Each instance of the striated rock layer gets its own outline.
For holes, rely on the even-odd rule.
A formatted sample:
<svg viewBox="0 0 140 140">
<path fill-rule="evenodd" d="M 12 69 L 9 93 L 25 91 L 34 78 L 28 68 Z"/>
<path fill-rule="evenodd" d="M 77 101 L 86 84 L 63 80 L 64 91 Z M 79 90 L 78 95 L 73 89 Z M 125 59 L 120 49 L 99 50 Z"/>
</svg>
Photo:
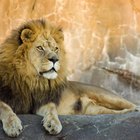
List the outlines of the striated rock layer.
<svg viewBox="0 0 140 140">
<path fill-rule="evenodd" d="M 139 40 L 140 32 L 140 0 L 42 0 L 5 0 L 1 0 L 0 11 L 1 20 L 0 25 L 0 43 L 8 35 L 10 30 L 16 27 L 21 23 L 28 19 L 45 18 L 63 27 L 64 32 L 65 36 L 65 45 L 66 47 L 69 66 L 68 65 L 70 74 L 69 79 L 99 85 L 114 91 L 128 99 L 138 104 L 140 103 L 140 98 L 139 91 L 135 91 L 131 85 L 127 85 L 120 81 L 116 75 L 110 74 L 100 69 L 101 66 L 112 68 L 116 68 L 128 70 L 136 75 L 140 75 L 139 71 L 140 67 L 140 38 Z"/>
</svg>

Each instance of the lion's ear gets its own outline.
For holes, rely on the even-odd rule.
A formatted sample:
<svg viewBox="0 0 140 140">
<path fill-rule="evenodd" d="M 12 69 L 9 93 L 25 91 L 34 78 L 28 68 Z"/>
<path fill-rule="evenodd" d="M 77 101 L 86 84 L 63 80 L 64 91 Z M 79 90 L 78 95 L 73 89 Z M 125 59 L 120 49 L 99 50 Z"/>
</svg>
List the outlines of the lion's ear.
<svg viewBox="0 0 140 140">
<path fill-rule="evenodd" d="M 31 29 L 23 29 L 21 33 L 21 38 L 23 42 L 30 42 L 34 40 L 35 39 L 35 35 Z"/>
<path fill-rule="evenodd" d="M 64 34 L 62 28 L 58 28 L 59 39 L 62 41 L 64 40 Z"/>
</svg>

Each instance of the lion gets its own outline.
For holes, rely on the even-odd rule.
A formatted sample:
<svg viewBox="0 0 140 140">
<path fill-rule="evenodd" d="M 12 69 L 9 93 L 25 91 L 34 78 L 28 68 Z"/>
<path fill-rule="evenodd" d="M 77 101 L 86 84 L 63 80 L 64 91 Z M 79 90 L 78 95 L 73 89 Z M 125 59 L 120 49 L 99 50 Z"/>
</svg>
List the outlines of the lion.
<svg viewBox="0 0 140 140">
<path fill-rule="evenodd" d="M 31 113 L 43 116 L 43 126 L 50 134 L 54 135 L 60 133 L 62 129 L 62 125 L 59 119 L 58 115 L 81 114 L 89 115 L 106 114 L 113 114 L 126 113 L 131 111 L 135 111 L 137 106 L 121 97 L 118 96 L 105 89 L 98 87 L 67 80 L 67 66 L 66 53 L 64 47 L 64 36 L 63 32 L 61 28 L 43 19 L 38 19 L 34 20 L 30 20 L 24 23 L 16 29 L 11 31 L 11 35 L 8 36 L 0 46 L 0 119 L 2 122 L 4 131 L 8 136 L 13 137 L 17 137 L 22 132 L 23 128 L 21 121 L 16 114 L 26 114 Z"/>
</svg>

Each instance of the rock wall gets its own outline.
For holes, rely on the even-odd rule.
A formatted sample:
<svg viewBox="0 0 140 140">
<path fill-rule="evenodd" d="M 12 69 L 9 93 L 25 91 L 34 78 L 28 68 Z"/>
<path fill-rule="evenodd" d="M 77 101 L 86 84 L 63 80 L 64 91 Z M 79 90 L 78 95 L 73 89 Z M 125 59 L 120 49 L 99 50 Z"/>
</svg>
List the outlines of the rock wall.
<svg viewBox="0 0 140 140">
<path fill-rule="evenodd" d="M 139 104 L 140 98 L 138 92 L 133 90 L 130 86 L 123 85 L 116 76 L 107 73 L 99 69 L 99 67 L 105 66 L 109 67 L 127 69 L 139 75 L 140 61 L 140 38 L 139 40 L 140 32 L 140 0 L 19 0 L 1 0 L 0 11 L 1 20 L 0 25 L 0 43 L 8 35 L 10 30 L 16 27 L 21 23 L 27 19 L 44 18 L 48 19 L 56 24 L 61 25 L 63 28 L 65 36 L 65 44 L 67 52 L 67 56 L 69 60 L 69 70 L 70 74 L 69 79 L 99 85 L 112 90 L 116 91 L 120 94 L 133 101 Z"/>
</svg>

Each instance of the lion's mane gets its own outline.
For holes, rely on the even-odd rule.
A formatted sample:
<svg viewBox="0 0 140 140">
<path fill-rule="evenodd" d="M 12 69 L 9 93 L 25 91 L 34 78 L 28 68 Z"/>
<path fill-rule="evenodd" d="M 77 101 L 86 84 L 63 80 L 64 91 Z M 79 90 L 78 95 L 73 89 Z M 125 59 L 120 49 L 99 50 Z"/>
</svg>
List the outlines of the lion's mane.
<svg viewBox="0 0 140 140">
<path fill-rule="evenodd" d="M 64 61 L 61 65 L 61 69 L 57 79 L 51 80 L 50 80 L 43 78 L 35 77 L 28 75 L 26 75 L 26 71 L 25 67 L 28 67 L 26 62 L 26 58 L 28 51 L 26 47 L 19 47 L 22 45 L 21 32 L 25 29 L 31 29 L 34 33 L 35 35 L 33 39 L 38 35 L 39 35 L 40 31 L 43 30 L 50 31 L 53 37 L 62 49 L 64 52 L 63 43 L 63 34 L 61 29 L 60 28 L 50 24 L 44 20 L 33 20 L 25 23 L 15 30 L 12 31 L 10 36 L 1 44 L 0 49 L 0 100 L 5 102 L 11 106 L 13 110 L 17 113 L 27 113 L 36 111 L 40 105 L 42 105 L 48 102 L 53 102 L 57 104 L 58 104 L 61 97 L 61 93 L 64 88 L 65 88 L 66 84 L 66 69 L 65 56 L 63 56 Z M 19 72 L 18 68 L 23 69 L 24 73 Z M 30 34 L 26 34 L 26 38 L 31 35 Z M 30 71 L 30 69 L 27 70 Z"/>
</svg>

